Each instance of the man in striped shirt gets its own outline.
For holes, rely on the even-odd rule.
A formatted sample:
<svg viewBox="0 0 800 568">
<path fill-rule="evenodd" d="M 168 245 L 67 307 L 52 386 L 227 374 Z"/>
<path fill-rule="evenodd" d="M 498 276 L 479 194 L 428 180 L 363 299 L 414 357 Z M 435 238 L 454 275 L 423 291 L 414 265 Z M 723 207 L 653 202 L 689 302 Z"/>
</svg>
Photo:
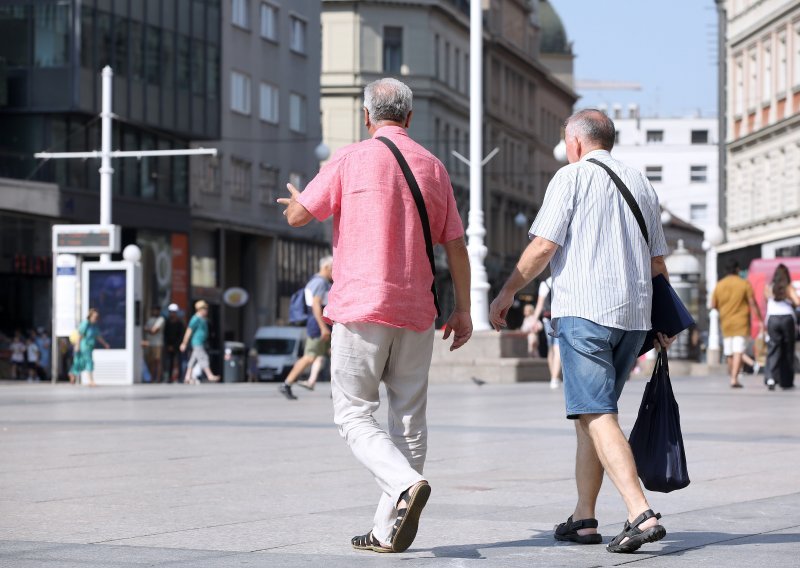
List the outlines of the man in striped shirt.
<svg viewBox="0 0 800 568">
<path fill-rule="evenodd" d="M 642 173 L 615 160 L 610 155 L 615 136 L 614 123 L 598 110 L 583 110 L 567 119 L 565 135 L 569 164 L 557 172 L 548 187 L 541 209 L 528 234 L 533 239 L 523 252 L 517 266 L 490 307 L 490 320 L 497 331 L 506 325 L 505 318 L 516 293 L 550 265 L 553 277 L 552 316 L 561 351 L 567 417 L 574 420 L 577 434 L 576 479 L 579 500 L 570 518 L 556 527 L 554 538 L 584 544 L 602 543 L 594 516 L 596 501 L 605 471 L 623 497 L 629 515 L 624 529 L 607 547 L 610 552 L 632 552 L 647 542 L 659 540 L 667 534 L 643 494 L 631 449 L 617 421 L 617 401 L 651 324 L 652 277 L 659 273 L 668 276 L 663 257 L 667 253 L 657 195 Z M 607 172 L 600 165 L 587 161 L 593 158 L 608 167 L 622 179 L 640 207 L 651 242 L 645 241 L 635 216 Z M 658 335 L 664 349 L 675 339 Z"/>
</svg>

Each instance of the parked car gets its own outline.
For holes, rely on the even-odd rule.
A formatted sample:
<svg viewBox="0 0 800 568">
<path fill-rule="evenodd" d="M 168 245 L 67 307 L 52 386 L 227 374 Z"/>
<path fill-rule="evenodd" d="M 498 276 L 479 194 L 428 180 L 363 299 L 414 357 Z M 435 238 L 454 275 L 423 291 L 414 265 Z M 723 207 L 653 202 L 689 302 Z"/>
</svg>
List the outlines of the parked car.
<svg viewBox="0 0 800 568">
<path fill-rule="evenodd" d="M 297 360 L 303 353 L 305 338 L 305 328 L 297 327 L 290 327 L 274 326 L 272 327 L 261 327 L 257 329 L 254 339 L 254 345 L 258 354 L 258 381 L 284 380 Z"/>
</svg>

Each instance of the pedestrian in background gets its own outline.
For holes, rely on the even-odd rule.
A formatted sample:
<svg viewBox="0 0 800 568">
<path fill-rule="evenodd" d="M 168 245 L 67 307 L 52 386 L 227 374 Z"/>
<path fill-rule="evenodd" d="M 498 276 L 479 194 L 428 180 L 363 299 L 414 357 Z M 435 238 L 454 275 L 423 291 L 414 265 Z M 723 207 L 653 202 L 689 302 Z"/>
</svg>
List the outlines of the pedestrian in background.
<svg viewBox="0 0 800 568">
<path fill-rule="evenodd" d="M 751 309 L 758 315 L 759 333 L 763 327 L 763 320 L 759 307 L 754 300 L 753 291 L 750 283 L 739 275 L 740 267 L 737 261 L 730 261 L 726 267 L 726 276 L 717 283 L 712 295 L 711 307 L 719 311 L 720 322 L 723 339 L 723 352 L 727 361 L 731 388 L 742 388 L 738 378 L 743 364 L 742 355 L 745 351 L 750 332 Z"/>
<path fill-rule="evenodd" d="M 471 336 L 469 259 L 463 236 L 464 232 L 447 171 L 438 159 L 410 138 L 407 131 L 412 115 L 412 91 L 397 79 L 381 79 L 367 85 L 364 91 L 364 125 L 372 138 L 340 149 L 301 193 L 289 183 L 290 197 L 277 200 L 288 207 L 284 213 L 291 227 L 303 226 L 315 218 L 321 221 L 333 216 L 334 274 L 329 303 L 324 313 L 326 321 L 334 321 L 332 336 L 331 374 L 335 424 L 358 460 L 372 473 L 382 492 L 371 531 L 351 539 L 353 548 L 381 552 L 402 552 L 410 546 L 416 536 L 420 515 L 430 495 L 430 486 L 422 473 L 427 451 L 427 388 L 437 311 L 431 260 L 428 256 L 423 219 L 427 215 L 431 244 L 443 243 L 455 289 L 455 309 L 447 321 L 444 338 L 455 335 L 451 350 L 461 347 Z M 384 431 L 373 416 L 380 404 L 379 383 L 385 383 L 388 402 L 388 432 Z M 414 183 L 428 215 L 415 202 Z M 404 173 L 398 163 L 405 163 L 411 173 Z"/>
<path fill-rule="evenodd" d="M 69 373 L 70 380 L 71 384 L 80 383 L 82 375 L 85 372 L 88 378 L 88 384 L 91 388 L 96 386 L 93 376 L 94 367 L 93 358 L 93 352 L 98 342 L 105 348 L 109 350 L 109 345 L 102 336 L 97 325 L 100 317 L 100 312 L 92 307 L 87 314 L 87 319 L 81 323 L 78 329 L 78 336 L 74 346 L 74 353 L 72 366 Z"/>
<path fill-rule="evenodd" d="M 171 303 L 168 307 L 168 317 L 164 325 L 164 352 L 165 367 L 167 374 L 167 381 L 174 382 L 180 380 L 182 373 L 182 364 L 183 354 L 180 348 L 185 331 L 185 324 L 179 313 L 180 308 L 177 304 Z"/>
<path fill-rule="evenodd" d="M 623 498 L 628 513 L 623 529 L 606 547 L 609 552 L 630 553 L 647 543 L 662 539 L 667 534 L 643 493 L 631 449 L 618 423 L 618 400 L 651 325 L 652 277 L 659 273 L 668 276 L 664 259 L 667 247 L 663 232 L 657 195 L 644 174 L 617 161 L 610 154 L 615 138 L 615 125 L 606 114 L 597 110 L 583 110 L 572 115 L 565 124 L 565 139 L 569 164 L 558 171 L 547 188 L 544 202 L 529 232 L 532 241 L 523 252 L 517 266 L 490 307 L 490 321 L 496 330 L 503 328 L 515 294 L 551 264 L 553 294 L 552 317 L 561 350 L 567 418 L 574 420 L 577 438 L 576 477 L 578 500 L 573 513 L 555 529 L 554 539 L 582 544 L 600 544 L 603 538 L 597 533 L 596 502 L 605 471 Z M 643 238 L 644 231 L 607 171 L 623 179 L 641 210 L 649 239 Z M 673 340 L 659 334 L 659 342 L 665 349 Z"/>
<path fill-rule="evenodd" d="M 165 319 L 161 314 L 161 309 L 158 305 L 151 308 L 151 315 L 148 319 L 145 325 L 145 339 L 147 340 L 146 359 L 152 381 L 158 383 L 162 382 L 162 359 L 164 339 L 164 333 Z"/>
<path fill-rule="evenodd" d="M 208 336 L 208 305 L 204 300 L 200 300 L 195 303 L 196 312 L 191 319 L 186 329 L 183 340 L 180 346 L 180 351 L 184 353 L 191 340 L 192 352 L 186 370 L 184 384 L 198 384 L 201 374 L 205 374 L 208 382 L 218 382 L 221 377 L 213 374 L 210 368 L 210 361 L 205 346 Z M 194 371 L 197 366 L 197 372 Z"/>
<path fill-rule="evenodd" d="M 9 347 L 11 353 L 10 357 L 11 367 L 11 377 L 13 381 L 24 376 L 26 368 L 26 347 L 25 343 L 22 339 L 21 333 L 16 332 L 14 338 Z"/>
<path fill-rule="evenodd" d="M 800 303 L 800 299 L 792 284 L 788 268 L 783 264 L 779 264 L 775 271 L 770 285 L 767 289 L 767 332 L 769 339 L 767 361 L 769 375 L 767 381 L 768 389 L 773 390 L 776 383 L 783 389 L 789 389 L 794 388 L 794 370 L 796 334 L 796 316 L 795 309 Z"/>
<path fill-rule="evenodd" d="M 51 362 L 52 356 L 51 352 L 52 346 L 50 335 L 44 327 L 38 327 L 36 335 L 36 340 L 40 353 L 40 365 L 42 370 L 42 374 L 45 379 L 50 376 L 51 368 Z"/>
<path fill-rule="evenodd" d="M 550 389 L 558 389 L 562 383 L 561 373 L 562 369 L 560 351 L 558 338 L 556 337 L 551 323 L 552 311 L 552 294 L 553 278 L 551 276 L 541 282 L 539 286 L 537 302 L 533 315 L 538 322 L 540 318 L 545 331 L 547 346 L 547 359 L 550 376 Z"/>
<path fill-rule="evenodd" d="M 292 392 L 291 387 L 307 367 L 312 366 L 311 376 L 308 381 L 302 381 L 298 384 L 309 390 L 313 390 L 324 361 L 329 356 L 331 332 L 330 328 L 323 318 L 323 309 L 327 306 L 329 291 L 331 287 L 333 263 L 333 256 L 326 256 L 319 261 L 319 271 L 309 280 L 304 289 L 305 302 L 309 312 L 306 328 L 306 338 L 303 356 L 296 361 L 284 382 L 279 389 L 288 399 L 293 400 L 297 398 Z"/>
<path fill-rule="evenodd" d="M 526 334 L 528 355 L 535 358 L 538 357 L 538 334 L 541 329 L 541 325 L 535 315 L 534 305 L 530 304 L 525 304 L 523 308 L 523 321 L 520 330 Z"/>
<path fill-rule="evenodd" d="M 35 334 L 28 337 L 26 341 L 27 366 L 28 382 L 39 381 L 40 357 L 40 351 L 35 339 Z"/>
</svg>

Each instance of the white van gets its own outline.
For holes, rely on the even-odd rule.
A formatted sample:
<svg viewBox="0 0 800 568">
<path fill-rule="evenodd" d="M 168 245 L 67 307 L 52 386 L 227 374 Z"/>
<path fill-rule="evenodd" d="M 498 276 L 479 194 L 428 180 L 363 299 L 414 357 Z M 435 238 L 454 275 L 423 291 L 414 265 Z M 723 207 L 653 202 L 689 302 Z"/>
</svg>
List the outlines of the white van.
<svg viewBox="0 0 800 568">
<path fill-rule="evenodd" d="M 292 327 L 274 326 L 272 327 L 261 327 L 257 329 L 253 343 L 258 353 L 258 381 L 284 380 L 297 360 L 304 353 L 305 327 Z"/>
</svg>

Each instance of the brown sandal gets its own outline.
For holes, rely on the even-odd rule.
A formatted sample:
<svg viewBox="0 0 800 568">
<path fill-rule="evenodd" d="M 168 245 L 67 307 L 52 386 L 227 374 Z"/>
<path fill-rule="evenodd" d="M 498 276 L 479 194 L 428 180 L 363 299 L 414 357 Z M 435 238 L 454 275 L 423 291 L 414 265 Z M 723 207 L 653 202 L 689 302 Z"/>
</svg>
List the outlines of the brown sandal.
<svg viewBox="0 0 800 568">
<path fill-rule="evenodd" d="M 393 552 L 402 552 L 408 549 L 415 539 L 419 524 L 419 519 L 422 511 L 427 502 L 431 492 L 431 488 L 427 481 L 421 481 L 402 493 L 399 501 L 405 501 L 406 507 L 398 509 L 398 515 L 392 531 L 391 540 L 391 547 Z"/>
<path fill-rule="evenodd" d="M 372 530 L 370 532 L 364 535 L 355 536 L 351 539 L 351 543 L 354 549 L 359 550 L 366 550 L 381 553 L 389 553 L 393 552 L 391 547 L 382 545 L 373 535 Z"/>
</svg>

